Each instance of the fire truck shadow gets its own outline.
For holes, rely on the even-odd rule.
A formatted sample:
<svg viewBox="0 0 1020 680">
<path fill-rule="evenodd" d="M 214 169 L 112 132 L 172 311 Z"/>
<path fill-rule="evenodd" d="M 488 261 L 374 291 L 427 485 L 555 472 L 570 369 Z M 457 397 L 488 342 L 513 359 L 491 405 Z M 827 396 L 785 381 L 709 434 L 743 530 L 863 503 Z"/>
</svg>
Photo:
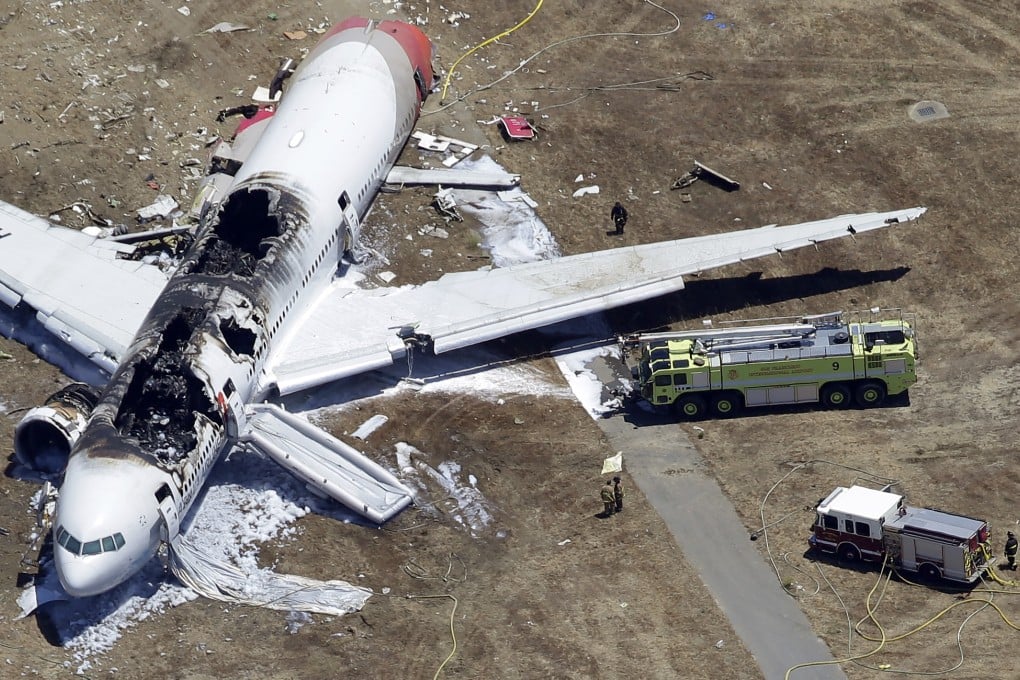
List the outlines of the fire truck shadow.
<svg viewBox="0 0 1020 680">
<path fill-rule="evenodd" d="M 892 581 L 905 585 L 926 588 L 945 594 L 968 596 L 978 586 L 984 583 L 979 579 L 969 585 L 961 582 L 949 581 L 940 577 L 927 577 L 916 573 L 905 574 L 896 569 L 892 569 Z M 841 559 L 835 554 L 809 548 L 801 555 L 805 560 L 822 565 L 826 565 L 846 571 L 872 575 L 876 578 L 885 578 L 882 562 L 858 560 L 849 561 Z"/>
</svg>

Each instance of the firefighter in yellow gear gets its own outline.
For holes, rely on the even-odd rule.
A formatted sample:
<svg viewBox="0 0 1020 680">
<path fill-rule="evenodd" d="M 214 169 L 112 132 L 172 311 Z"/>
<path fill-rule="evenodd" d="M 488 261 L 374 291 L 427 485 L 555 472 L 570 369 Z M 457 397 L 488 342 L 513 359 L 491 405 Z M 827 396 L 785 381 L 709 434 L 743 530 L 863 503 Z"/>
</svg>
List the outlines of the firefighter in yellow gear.
<svg viewBox="0 0 1020 680">
<path fill-rule="evenodd" d="M 600 495 L 601 499 L 604 504 L 603 516 L 608 517 L 614 514 L 615 508 L 615 495 L 612 481 L 607 480 L 606 484 L 602 487 Z"/>
<path fill-rule="evenodd" d="M 622 485 L 620 476 L 613 477 L 614 487 L 615 513 L 623 512 L 623 505 L 624 491 Z"/>
</svg>

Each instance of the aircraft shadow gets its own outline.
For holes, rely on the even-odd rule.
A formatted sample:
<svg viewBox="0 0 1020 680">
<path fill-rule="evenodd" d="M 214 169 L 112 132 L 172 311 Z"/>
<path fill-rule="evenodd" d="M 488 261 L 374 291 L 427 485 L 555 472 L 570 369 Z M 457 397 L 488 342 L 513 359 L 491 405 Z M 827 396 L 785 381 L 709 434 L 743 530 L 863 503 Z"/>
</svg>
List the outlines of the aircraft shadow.
<svg viewBox="0 0 1020 680">
<path fill-rule="evenodd" d="M 533 357 L 553 357 L 586 348 L 614 343 L 618 333 L 663 329 L 683 319 L 696 319 L 740 310 L 752 305 L 766 305 L 793 299 L 804 298 L 881 282 L 899 280 L 911 270 L 907 267 L 868 271 L 825 268 L 811 274 L 763 279 L 760 271 L 743 277 L 706 280 L 698 279 L 687 282 L 685 290 L 643 302 L 562 322 L 538 329 L 525 331 L 465 349 L 439 355 L 416 353 L 410 364 L 399 364 L 277 399 L 290 411 L 301 411 L 327 407 L 346 402 L 380 396 L 386 391 L 403 384 L 437 383 L 448 379 L 476 375 L 497 366 L 519 363 Z M 804 310 L 814 312 L 827 310 Z"/>
</svg>

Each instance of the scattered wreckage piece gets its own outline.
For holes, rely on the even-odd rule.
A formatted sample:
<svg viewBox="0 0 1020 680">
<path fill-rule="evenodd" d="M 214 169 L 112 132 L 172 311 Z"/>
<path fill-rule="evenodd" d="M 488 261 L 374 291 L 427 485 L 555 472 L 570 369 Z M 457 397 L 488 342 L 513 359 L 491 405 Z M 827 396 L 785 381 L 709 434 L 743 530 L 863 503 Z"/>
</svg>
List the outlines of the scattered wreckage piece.
<svg viewBox="0 0 1020 680">
<path fill-rule="evenodd" d="M 671 190 L 683 189 L 689 187 L 697 181 L 701 180 L 730 192 L 740 190 L 740 183 L 705 165 L 695 160 L 693 169 L 684 175 L 676 179 L 671 186 Z"/>
<path fill-rule="evenodd" d="M 478 149 L 478 145 L 442 135 L 433 135 L 420 131 L 416 131 L 410 136 L 418 140 L 417 148 L 442 153 L 451 152 L 442 162 L 448 168 L 465 159 Z"/>
<path fill-rule="evenodd" d="M 440 187 L 433 199 L 432 204 L 440 215 L 447 219 L 459 222 L 463 222 L 463 218 L 458 212 L 455 198 L 452 189 Z"/>
<path fill-rule="evenodd" d="M 525 116 L 519 115 L 505 115 L 499 117 L 497 124 L 506 141 L 523 141 L 535 139 L 537 134 L 535 129 Z"/>
<path fill-rule="evenodd" d="M 502 171 L 489 171 L 463 170 L 444 168 L 412 168 L 404 166 L 394 166 L 386 176 L 385 183 L 395 185 L 440 185 L 450 187 L 467 187 L 509 189 L 520 185 L 521 175 Z"/>
</svg>

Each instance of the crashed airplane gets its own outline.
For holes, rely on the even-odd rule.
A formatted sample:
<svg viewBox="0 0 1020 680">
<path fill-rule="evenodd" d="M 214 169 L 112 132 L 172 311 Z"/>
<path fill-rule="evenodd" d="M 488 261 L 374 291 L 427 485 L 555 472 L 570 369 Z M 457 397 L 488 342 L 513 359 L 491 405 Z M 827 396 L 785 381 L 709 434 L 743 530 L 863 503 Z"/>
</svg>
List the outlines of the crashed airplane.
<svg viewBox="0 0 1020 680">
<path fill-rule="evenodd" d="M 351 18 L 333 27 L 290 76 L 279 105 L 257 109 L 238 129 L 230 161 L 214 165 L 196 238 L 172 274 L 129 257 L 132 247 L 57 226 L 7 204 L 0 204 L 0 300 L 9 307 L 31 309 L 43 326 L 110 376 L 100 394 L 76 384 L 25 416 L 15 433 L 17 459 L 52 473 L 65 470 L 53 521 L 54 562 L 65 591 L 76 598 L 102 593 L 124 581 L 180 534 L 182 522 L 220 454 L 234 445 L 252 447 L 277 461 L 304 482 L 380 524 L 411 503 L 411 494 L 393 474 L 327 433 L 265 401 L 267 397 L 295 392 L 388 365 L 412 351 L 443 352 L 682 289 L 685 274 L 913 220 L 924 208 L 838 217 L 786 227 L 768 227 L 586 254 L 501 268 L 455 273 L 418 287 L 354 290 L 338 285 L 346 258 L 358 250 L 360 223 L 407 141 L 433 83 L 431 43 L 416 26 Z"/>
</svg>

